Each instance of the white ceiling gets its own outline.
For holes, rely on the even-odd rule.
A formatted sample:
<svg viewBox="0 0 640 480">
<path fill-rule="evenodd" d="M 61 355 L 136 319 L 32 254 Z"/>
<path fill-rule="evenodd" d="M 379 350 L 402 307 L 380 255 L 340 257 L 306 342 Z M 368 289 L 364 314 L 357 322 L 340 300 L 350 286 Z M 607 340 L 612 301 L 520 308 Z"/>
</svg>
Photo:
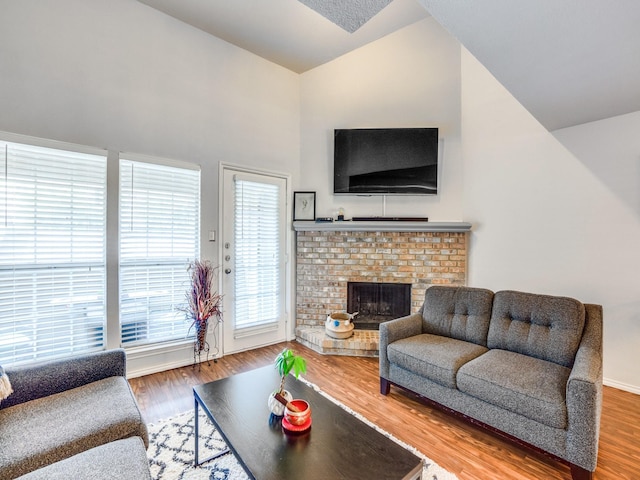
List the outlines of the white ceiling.
<svg viewBox="0 0 640 480">
<path fill-rule="evenodd" d="M 349 9 L 372 2 L 372 0 L 355 0 L 325 1 L 326 6 L 333 6 L 335 17 L 328 11 L 319 13 L 297 0 L 138 0 L 141 2 L 204 31 L 298 73 L 303 72 L 330 61 L 340 56 L 427 17 L 429 13 L 415 0 L 394 0 L 352 34 L 323 16 L 326 15 L 347 26 L 352 22 L 347 14 Z M 372 14 L 380 8 L 380 0 L 374 0 Z"/>
<path fill-rule="evenodd" d="M 467 0 L 419 0 L 436 20 L 453 34 L 520 102 L 539 121 L 550 131 L 632 112 L 640 111 L 640 0 L 484 0 L 471 2 Z"/>
<path fill-rule="evenodd" d="M 640 0 L 394 0 L 353 33 L 349 33 L 325 17 L 339 21 L 345 16 L 346 2 L 362 6 L 381 0 L 326 0 L 335 15 L 323 10 L 322 15 L 297 0 L 138 0 L 213 35 L 299 73 L 304 72 L 426 17 L 430 14 L 449 31 L 550 131 L 640 110 Z"/>
</svg>

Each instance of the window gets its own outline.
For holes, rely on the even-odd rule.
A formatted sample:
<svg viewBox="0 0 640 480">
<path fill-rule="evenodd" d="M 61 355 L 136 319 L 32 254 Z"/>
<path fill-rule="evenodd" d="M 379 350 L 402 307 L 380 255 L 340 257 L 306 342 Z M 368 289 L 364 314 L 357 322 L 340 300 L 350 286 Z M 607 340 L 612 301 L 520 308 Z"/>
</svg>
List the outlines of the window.
<svg viewBox="0 0 640 480">
<path fill-rule="evenodd" d="M 0 357 L 4 363 L 17 363 L 103 349 L 106 315 L 105 291 L 106 211 L 106 155 L 64 150 L 0 141 Z"/>
<path fill-rule="evenodd" d="M 185 315 L 176 308 L 185 304 L 185 293 L 189 283 L 187 268 L 188 262 L 198 256 L 200 232 L 200 171 L 146 163 L 123 158 L 120 163 L 120 318 L 122 341 L 123 346 L 134 346 L 187 338 L 190 324 L 185 320 Z"/>
</svg>

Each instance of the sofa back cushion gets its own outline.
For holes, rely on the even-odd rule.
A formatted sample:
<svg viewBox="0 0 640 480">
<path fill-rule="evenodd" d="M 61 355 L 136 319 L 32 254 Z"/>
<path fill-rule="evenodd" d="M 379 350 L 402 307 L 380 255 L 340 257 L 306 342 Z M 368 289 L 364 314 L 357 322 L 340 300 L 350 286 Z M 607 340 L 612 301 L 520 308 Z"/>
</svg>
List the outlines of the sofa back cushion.
<svg viewBox="0 0 640 480">
<path fill-rule="evenodd" d="M 493 299 L 493 292 L 485 289 L 466 287 L 432 286 L 425 292 L 425 301 L 421 311 L 423 317 L 422 328 L 423 333 L 445 336 L 486 346 Z"/>
<path fill-rule="evenodd" d="M 500 349 L 520 353 L 568 367 L 572 366 L 582 335 L 585 323 L 585 309 L 583 303 L 571 298 L 510 291 L 501 291 L 495 293 L 487 345 L 491 349 Z"/>
</svg>

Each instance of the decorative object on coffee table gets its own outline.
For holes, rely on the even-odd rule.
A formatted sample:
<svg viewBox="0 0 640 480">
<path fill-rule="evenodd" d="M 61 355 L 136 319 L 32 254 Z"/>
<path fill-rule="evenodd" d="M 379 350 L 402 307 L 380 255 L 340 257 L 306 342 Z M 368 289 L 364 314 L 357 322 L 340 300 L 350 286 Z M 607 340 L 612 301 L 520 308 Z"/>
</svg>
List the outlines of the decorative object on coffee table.
<svg viewBox="0 0 640 480">
<path fill-rule="evenodd" d="M 357 312 L 351 314 L 344 312 L 335 312 L 329 315 L 328 314 L 325 324 L 325 331 L 328 336 L 338 339 L 345 339 L 351 336 L 355 327 L 352 320 L 359 313 Z"/>
<path fill-rule="evenodd" d="M 306 432 L 311 426 L 312 421 L 311 416 L 311 407 L 307 401 L 300 399 L 295 399 L 285 405 L 284 417 L 282 420 L 282 427 L 286 432 L 295 433 L 299 433 Z"/>
<path fill-rule="evenodd" d="M 269 396 L 268 405 L 272 414 L 283 417 L 285 409 L 285 405 L 293 399 L 290 393 L 285 390 L 284 386 L 287 375 L 292 371 L 297 379 L 301 373 L 306 373 L 306 360 L 302 357 L 294 354 L 293 350 L 286 348 L 276 356 L 274 363 L 275 367 L 281 379 L 279 388 Z"/>
<path fill-rule="evenodd" d="M 201 355 L 205 353 L 208 364 L 210 352 L 214 355 L 214 362 L 217 362 L 216 356 L 218 352 L 217 337 L 214 343 L 213 352 L 205 337 L 210 321 L 215 321 L 214 332 L 222 318 L 221 304 L 222 296 L 213 290 L 213 281 L 217 268 L 213 266 L 209 260 L 202 260 L 196 259 L 189 263 L 188 270 L 190 274 L 191 284 L 186 294 L 187 305 L 182 309 L 192 323 L 190 328 L 195 328 L 194 351 L 194 365 L 201 362 Z"/>
</svg>

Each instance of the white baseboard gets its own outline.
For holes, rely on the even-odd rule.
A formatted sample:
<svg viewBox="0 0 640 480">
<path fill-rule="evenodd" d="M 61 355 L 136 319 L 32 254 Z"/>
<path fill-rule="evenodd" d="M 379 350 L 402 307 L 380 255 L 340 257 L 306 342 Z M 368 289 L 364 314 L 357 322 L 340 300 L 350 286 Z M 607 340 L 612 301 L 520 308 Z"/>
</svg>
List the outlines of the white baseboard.
<svg viewBox="0 0 640 480">
<path fill-rule="evenodd" d="M 627 384 L 613 380 L 604 378 L 603 383 L 604 385 L 628 392 L 640 395 L 640 387 L 632 385 Z"/>
<path fill-rule="evenodd" d="M 184 360 L 161 364 L 138 368 L 133 369 L 128 366 L 127 371 L 127 378 L 134 378 L 152 374 L 167 371 L 172 369 L 186 366 L 192 364 L 193 360 L 191 358 L 188 362 Z"/>
<path fill-rule="evenodd" d="M 133 378 L 165 371 L 176 368 L 192 365 L 194 360 L 193 355 L 193 342 L 168 346 L 156 347 L 127 351 L 127 378 Z M 211 355 L 210 360 L 215 359 Z"/>
</svg>

